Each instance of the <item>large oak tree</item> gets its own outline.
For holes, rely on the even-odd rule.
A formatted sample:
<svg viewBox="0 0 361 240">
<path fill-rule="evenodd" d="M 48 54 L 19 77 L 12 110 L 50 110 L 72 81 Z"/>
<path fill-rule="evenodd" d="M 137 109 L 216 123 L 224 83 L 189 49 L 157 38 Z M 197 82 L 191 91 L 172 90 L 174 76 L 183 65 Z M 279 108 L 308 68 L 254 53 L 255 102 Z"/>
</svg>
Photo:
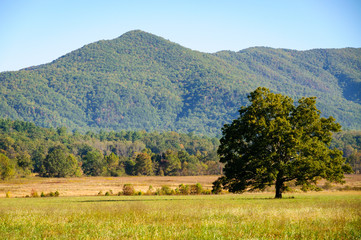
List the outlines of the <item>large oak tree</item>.
<svg viewBox="0 0 361 240">
<path fill-rule="evenodd" d="M 230 124 L 225 124 L 222 130 L 223 134 L 218 151 L 221 162 L 225 163 L 224 176 L 215 182 L 215 186 L 220 185 L 232 192 L 241 192 L 258 189 L 262 190 L 269 186 L 275 184 L 276 198 L 282 198 L 282 194 L 286 187 L 285 183 L 295 180 L 296 185 L 302 185 L 307 188 L 315 184 L 321 177 L 331 182 L 343 182 L 344 173 L 351 172 L 350 166 L 344 164 L 345 160 L 342 156 L 342 151 L 335 149 L 330 149 L 329 145 L 332 139 L 332 133 L 340 131 L 341 127 L 333 117 L 326 118 L 320 117 L 320 112 L 316 107 L 316 97 L 301 98 L 296 105 L 289 96 L 272 93 L 266 88 L 258 88 L 248 96 L 250 105 L 239 110 L 240 116 Z"/>
</svg>

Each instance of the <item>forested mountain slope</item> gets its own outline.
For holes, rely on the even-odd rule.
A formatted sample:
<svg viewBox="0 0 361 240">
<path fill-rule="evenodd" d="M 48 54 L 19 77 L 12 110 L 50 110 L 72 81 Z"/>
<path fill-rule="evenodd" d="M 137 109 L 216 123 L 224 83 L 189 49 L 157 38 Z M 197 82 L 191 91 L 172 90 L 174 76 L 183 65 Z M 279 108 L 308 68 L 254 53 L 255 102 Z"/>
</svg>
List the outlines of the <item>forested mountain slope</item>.
<svg viewBox="0 0 361 240">
<path fill-rule="evenodd" d="M 237 52 L 224 51 L 213 54 L 203 53 L 188 49 L 157 36 L 139 30 L 129 32 L 113 40 L 101 41 L 87 45 L 64 56 L 50 63 L 13 72 L 0 72 L 0 117 L 30 121 L 45 127 L 64 126 L 84 132 L 88 130 L 119 130 L 123 129 L 132 130 L 195 132 L 212 136 L 217 135 L 225 122 L 229 122 L 238 115 L 238 109 L 247 103 L 246 95 L 259 86 L 265 86 L 274 91 L 289 95 L 296 99 L 306 96 L 318 96 L 318 107 L 325 116 L 333 115 L 345 128 L 361 129 L 361 49 L 336 49 L 301 51 L 265 48 L 252 48 Z"/>
</svg>

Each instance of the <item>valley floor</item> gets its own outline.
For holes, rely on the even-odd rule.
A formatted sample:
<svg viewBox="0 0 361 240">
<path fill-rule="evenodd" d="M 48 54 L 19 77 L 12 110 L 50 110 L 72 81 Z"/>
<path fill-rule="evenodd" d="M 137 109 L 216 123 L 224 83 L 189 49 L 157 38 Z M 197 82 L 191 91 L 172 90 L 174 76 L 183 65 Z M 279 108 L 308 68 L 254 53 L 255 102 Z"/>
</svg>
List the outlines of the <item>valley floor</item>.
<svg viewBox="0 0 361 240">
<path fill-rule="evenodd" d="M 215 195 L 164 196 L 95 196 L 44 198 L 4 198 L 0 200 L 0 238 L 5 239 L 361 239 L 361 191 L 337 191 L 335 192 L 299 193 L 287 196 L 283 199 L 273 199 L 273 194 L 269 193 L 239 195 L 235 194 Z"/>
<path fill-rule="evenodd" d="M 33 177 L 13 179 L 6 181 L 0 181 L 0 199 L 5 197 L 8 192 L 10 197 L 24 197 L 27 195 L 31 196 L 31 192 L 46 193 L 58 191 L 61 196 L 96 196 L 101 191 L 104 193 L 111 190 L 115 194 L 121 191 L 124 184 L 133 184 L 136 191 L 146 192 L 149 188 L 150 184 L 155 189 L 160 188 L 165 185 L 171 188 L 177 188 L 180 184 L 189 185 L 200 183 L 204 189 L 212 189 L 212 182 L 216 180 L 220 176 L 129 176 L 125 177 L 91 177 L 69 178 L 47 178 Z M 361 174 L 352 174 L 345 177 L 346 183 L 342 185 L 338 184 L 329 184 L 327 185 L 325 181 L 320 181 L 318 186 L 328 191 L 336 191 L 341 189 L 346 190 L 352 190 L 353 188 L 357 188 L 361 189 Z M 266 192 L 273 192 L 273 188 L 269 188 Z"/>
</svg>

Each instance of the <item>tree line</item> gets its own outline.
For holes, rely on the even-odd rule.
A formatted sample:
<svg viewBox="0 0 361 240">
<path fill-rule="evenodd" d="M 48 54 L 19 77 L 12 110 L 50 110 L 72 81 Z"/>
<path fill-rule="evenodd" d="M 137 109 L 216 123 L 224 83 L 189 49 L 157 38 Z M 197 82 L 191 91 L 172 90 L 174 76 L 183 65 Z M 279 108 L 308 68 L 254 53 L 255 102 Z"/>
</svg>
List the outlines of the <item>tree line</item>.
<svg viewBox="0 0 361 240">
<path fill-rule="evenodd" d="M 182 133 L 170 132 L 123 131 L 117 132 L 112 131 L 88 132 L 82 135 L 78 131 L 68 132 L 65 127 L 53 128 L 44 128 L 37 126 L 33 123 L 16 120 L 0 119 L 0 177 L 4 179 L 19 176 L 26 176 L 34 173 L 44 177 L 91 176 L 155 175 L 194 175 L 221 174 L 222 168 L 217 151 L 219 144 L 219 139 L 195 135 L 191 133 L 186 134 Z M 345 131 L 338 133 L 334 133 L 331 148 L 335 147 L 343 151 L 343 155 L 355 173 L 359 173 L 361 169 L 361 131 Z"/>
<path fill-rule="evenodd" d="M 195 135 L 191 133 L 185 134 L 173 132 L 162 132 L 131 131 L 111 132 L 101 131 L 97 133 L 89 132 L 82 134 L 76 131 L 69 133 L 65 127 L 51 128 L 45 128 L 39 127 L 32 123 L 16 120 L 0 119 L 0 158 L 1 178 L 4 179 L 16 176 L 23 176 L 34 174 L 45 177 L 93 176 L 162 175 L 172 176 L 179 175 L 195 175 L 220 174 L 222 167 L 216 152 L 219 144 L 219 139 Z"/>
</svg>

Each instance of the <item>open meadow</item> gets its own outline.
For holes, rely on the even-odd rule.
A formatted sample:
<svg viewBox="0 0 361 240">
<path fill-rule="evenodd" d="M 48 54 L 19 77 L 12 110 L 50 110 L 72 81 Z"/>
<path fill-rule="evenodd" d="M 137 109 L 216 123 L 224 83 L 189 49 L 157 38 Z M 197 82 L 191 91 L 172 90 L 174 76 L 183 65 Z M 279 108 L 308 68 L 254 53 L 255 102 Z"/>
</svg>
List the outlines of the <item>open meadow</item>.
<svg viewBox="0 0 361 240">
<path fill-rule="evenodd" d="M 273 199 L 273 194 L 243 194 L 171 196 L 103 196 L 43 198 L 4 198 L 0 200 L 0 238 L 5 239 L 173 239 L 361 239 L 361 191 L 340 192 L 306 193 L 289 195 L 284 199 Z"/>
<path fill-rule="evenodd" d="M 1 191 L 10 191 L 10 198 L 5 198 L 5 192 L 0 201 L 0 239 L 7 239 L 196 239 L 361 239 L 361 191 L 343 191 L 360 186 L 360 175 L 348 175 L 341 192 L 339 185 L 331 186 L 321 181 L 320 186 L 330 187 L 328 191 L 303 193 L 298 191 L 285 194 L 283 199 L 274 199 L 274 192 L 252 193 L 241 194 L 154 196 L 95 196 L 100 191 L 119 191 L 124 183 L 133 183 L 137 190 L 146 190 L 150 184 L 155 188 L 165 185 L 176 188 L 180 183 L 189 184 L 201 183 L 205 189 L 209 188 L 217 176 L 193 177 L 166 177 L 88 178 L 67 178 L 63 179 L 45 178 L 14 179 L 0 183 Z M 60 197 L 24 198 L 24 194 L 29 194 L 32 188 L 40 192 L 59 191 Z"/>
<path fill-rule="evenodd" d="M 12 179 L 0 182 L 0 198 L 6 197 L 6 192 L 12 197 L 24 197 L 34 191 L 39 194 L 42 192 L 46 193 L 58 191 L 61 196 L 96 196 L 100 191 L 104 193 L 111 190 L 114 194 L 121 192 L 124 184 L 133 184 L 136 191 L 146 192 L 151 185 L 154 189 L 156 189 L 166 185 L 173 189 L 177 188 L 180 184 L 189 185 L 200 183 L 203 187 L 203 189 L 212 189 L 212 182 L 216 180 L 219 176 L 129 176 L 125 177 L 83 177 L 61 178 L 48 178 L 32 177 Z M 319 182 L 318 186 L 329 191 L 336 191 L 341 189 L 346 190 L 351 190 L 355 188 L 361 189 L 361 174 L 345 175 L 346 184 L 329 184 L 322 180 Z M 268 192 L 273 192 L 274 188 L 270 188 L 265 190 Z M 300 192 L 299 188 L 290 187 L 294 188 L 298 192 Z"/>
</svg>

